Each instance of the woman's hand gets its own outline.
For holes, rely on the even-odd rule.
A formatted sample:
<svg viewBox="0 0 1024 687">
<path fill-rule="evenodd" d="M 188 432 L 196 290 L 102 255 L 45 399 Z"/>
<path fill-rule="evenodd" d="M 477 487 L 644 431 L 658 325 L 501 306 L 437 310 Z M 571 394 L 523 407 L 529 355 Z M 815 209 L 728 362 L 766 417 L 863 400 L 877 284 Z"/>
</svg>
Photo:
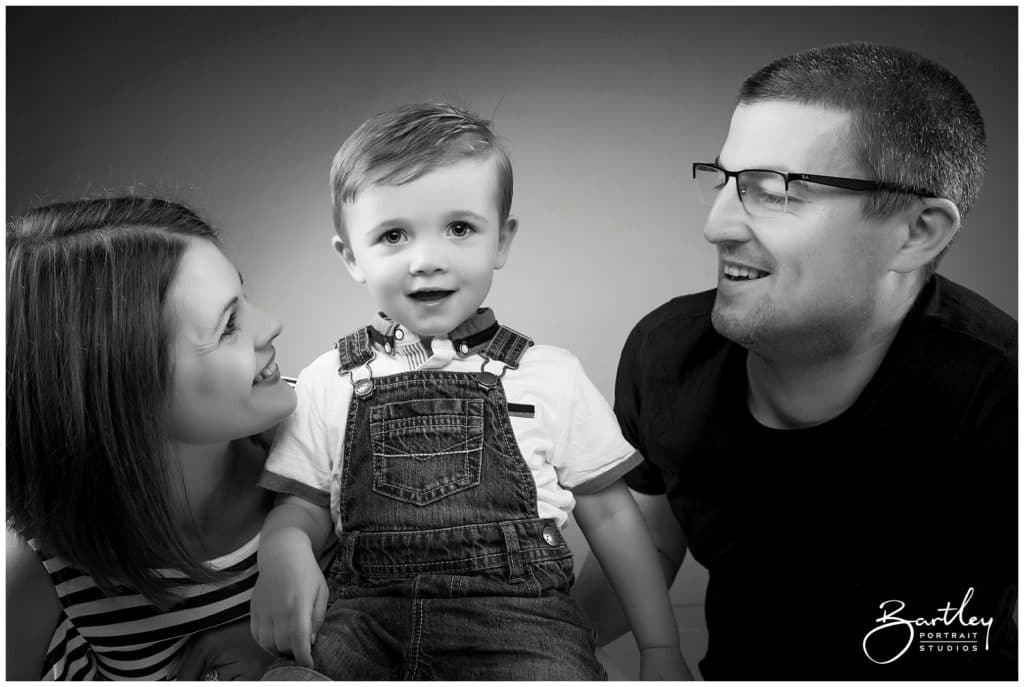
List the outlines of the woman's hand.
<svg viewBox="0 0 1024 687">
<path fill-rule="evenodd" d="M 249 618 L 245 617 L 230 624 L 214 628 L 197 634 L 185 645 L 177 674 L 177 680 L 199 681 L 206 674 L 216 670 L 218 680 L 259 680 L 274 659 L 258 645 L 252 637 L 249 625 Z"/>
</svg>

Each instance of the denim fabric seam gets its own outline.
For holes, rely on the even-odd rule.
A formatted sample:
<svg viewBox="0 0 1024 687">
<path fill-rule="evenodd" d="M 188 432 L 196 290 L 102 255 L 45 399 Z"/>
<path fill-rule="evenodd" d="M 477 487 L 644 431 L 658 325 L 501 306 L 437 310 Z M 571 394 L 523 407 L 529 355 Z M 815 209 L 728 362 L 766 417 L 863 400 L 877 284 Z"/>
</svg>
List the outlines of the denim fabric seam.
<svg viewBox="0 0 1024 687">
<path fill-rule="evenodd" d="M 531 472 L 524 456 L 518 445 L 514 441 L 514 434 L 507 410 L 507 398 L 505 394 L 503 385 L 500 379 L 492 392 L 497 395 L 493 406 L 504 409 L 505 412 L 495 413 L 495 419 L 501 429 L 501 437 L 508 452 L 505 457 L 513 459 L 521 478 L 516 486 L 526 493 L 522 494 L 532 506 L 535 516 L 539 517 L 537 510 L 537 488 Z"/>
<path fill-rule="evenodd" d="M 508 561 L 508 553 L 501 553 L 460 559 L 453 561 L 448 561 L 413 563 L 360 563 L 358 568 L 361 573 L 368 576 L 393 574 L 397 575 L 423 573 L 454 573 L 492 570 L 507 567 Z M 553 555 L 541 557 L 532 557 L 523 563 L 540 563 L 561 560 L 572 557 L 571 550 Z M 466 566 L 474 561 L 487 561 L 487 565 Z"/>
<path fill-rule="evenodd" d="M 372 536 L 376 538 L 391 537 L 404 537 L 412 535 L 427 535 L 455 533 L 461 530 L 489 530 L 503 522 L 509 522 L 522 528 L 529 526 L 545 526 L 550 525 L 552 521 L 548 518 L 531 517 L 513 520 L 468 524 L 426 529 L 407 529 L 376 532 L 370 531 L 362 532 L 363 535 Z M 523 533 L 528 536 L 528 532 Z"/>
<path fill-rule="evenodd" d="M 407 660 L 407 668 L 405 674 L 405 679 L 413 679 L 418 671 L 420 662 L 420 648 L 422 643 L 423 631 L 424 607 L 425 601 L 419 597 L 419 592 L 418 588 L 419 580 L 413 582 L 413 601 L 412 605 L 413 617 L 411 639 Z"/>
<path fill-rule="evenodd" d="M 352 446 L 356 433 L 346 431 L 342 455 L 338 458 L 342 465 L 342 473 L 339 486 L 338 503 L 338 519 L 335 525 L 335 529 L 345 522 L 347 515 L 345 508 L 347 501 L 346 487 L 350 478 L 351 462 L 345 457 L 353 455 Z M 350 404 L 347 422 L 347 426 L 351 428 L 357 420 L 361 400 L 354 393 Z"/>
</svg>

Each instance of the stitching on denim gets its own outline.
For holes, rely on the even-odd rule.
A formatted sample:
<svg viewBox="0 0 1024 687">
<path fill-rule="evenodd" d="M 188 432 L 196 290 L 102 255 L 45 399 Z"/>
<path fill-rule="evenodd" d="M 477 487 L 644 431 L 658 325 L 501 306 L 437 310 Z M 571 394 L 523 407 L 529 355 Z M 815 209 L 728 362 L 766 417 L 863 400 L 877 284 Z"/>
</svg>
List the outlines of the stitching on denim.
<svg viewBox="0 0 1024 687">
<path fill-rule="evenodd" d="M 476 530 L 493 530 L 497 523 L 478 523 L 437 528 L 378 532 L 365 532 L 364 535 L 378 538 L 387 536 L 398 537 L 409 535 L 432 535 L 443 532 L 453 532 Z M 514 521 L 514 526 L 526 537 L 532 536 L 531 528 L 535 530 L 538 535 L 543 527 L 550 524 L 548 519 L 536 517 Z"/>
<path fill-rule="evenodd" d="M 346 430 L 341 459 L 342 463 L 342 472 L 338 498 L 338 516 L 342 529 L 346 529 L 346 517 L 345 506 L 348 501 L 347 494 L 349 483 L 351 478 L 352 452 L 352 446 L 357 433 Z M 347 421 L 347 427 L 354 427 L 357 420 L 359 411 L 365 404 L 357 397 L 353 395 L 350 406 Z"/>
<path fill-rule="evenodd" d="M 498 569 L 507 567 L 507 553 L 493 553 L 447 561 L 404 563 L 369 563 L 360 561 L 359 566 L 362 575 L 383 574 L 411 574 L 423 572 L 439 573 L 450 572 L 463 572 L 477 570 Z M 523 554 L 540 550 L 536 548 L 527 550 L 521 549 L 520 553 L 525 564 L 540 563 L 571 558 L 572 554 L 567 548 L 563 550 L 557 549 L 537 555 L 524 556 Z"/>
<path fill-rule="evenodd" d="M 413 599 L 414 615 L 412 634 L 412 643 L 410 647 L 410 655 L 407 660 L 407 667 L 405 679 L 410 680 L 414 678 L 419 668 L 420 648 L 422 640 L 424 608 L 425 601 L 422 599 Z"/>
<path fill-rule="evenodd" d="M 524 500 L 528 503 L 527 514 L 533 518 L 539 518 L 537 488 L 532 473 L 520 448 L 516 442 L 510 419 L 507 412 L 501 412 L 502 407 L 507 409 L 507 398 L 501 380 L 499 379 L 494 391 L 497 395 L 495 406 L 499 409 L 494 415 L 507 452 L 505 457 L 514 461 L 520 479 L 516 481 L 516 487 L 524 492 Z"/>
<path fill-rule="evenodd" d="M 430 457 L 450 455 L 462 455 L 467 454 L 477 449 L 470 447 L 466 449 L 447 451 L 412 453 L 385 453 L 379 452 L 376 454 L 380 457 L 397 458 L 406 457 Z"/>
</svg>

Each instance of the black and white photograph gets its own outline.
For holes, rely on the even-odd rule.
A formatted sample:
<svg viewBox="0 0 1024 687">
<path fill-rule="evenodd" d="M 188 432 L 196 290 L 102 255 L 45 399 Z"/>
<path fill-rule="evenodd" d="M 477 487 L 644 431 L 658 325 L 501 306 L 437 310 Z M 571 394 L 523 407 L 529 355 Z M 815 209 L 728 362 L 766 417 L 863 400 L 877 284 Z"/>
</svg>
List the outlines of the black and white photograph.
<svg viewBox="0 0 1024 687">
<path fill-rule="evenodd" d="M 1017 681 L 1018 677 L 1018 308 L 1019 8 L 1016 3 L 968 5 L 532 4 L 6 5 L 6 680 L 351 681 Z"/>
</svg>

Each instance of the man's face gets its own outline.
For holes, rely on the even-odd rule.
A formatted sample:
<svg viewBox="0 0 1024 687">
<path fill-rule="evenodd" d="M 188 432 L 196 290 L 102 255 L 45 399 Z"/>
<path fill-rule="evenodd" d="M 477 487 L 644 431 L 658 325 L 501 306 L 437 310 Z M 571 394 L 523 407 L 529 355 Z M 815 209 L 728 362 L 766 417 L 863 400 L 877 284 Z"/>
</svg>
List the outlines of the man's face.
<svg viewBox="0 0 1024 687">
<path fill-rule="evenodd" d="M 704 237 L 717 246 L 719 258 L 718 289 L 712 315 L 713 326 L 724 336 L 753 350 L 783 347 L 787 350 L 810 350 L 827 353 L 850 345 L 876 318 L 877 294 L 890 274 L 888 265 L 897 244 L 896 220 L 875 220 L 862 217 L 863 194 L 809 183 L 791 182 L 789 207 L 783 215 L 768 218 L 754 217 L 746 212 L 737 195 L 734 179 L 730 179 L 715 201 L 705 224 Z M 775 101 L 738 105 L 718 161 L 726 170 L 763 169 L 868 179 L 866 171 L 854 160 L 851 142 L 851 114 L 817 106 Z"/>
<path fill-rule="evenodd" d="M 488 293 L 495 269 L 503 267 L 517 226 L 512 218 L 500 224 L 497 203 L 498 170 L 494 160 L 467 159 L 429 172 L 403 185 L 371 185 L 364 189 L 344 209 L 347 241 L 335 240 L 335 245 L 354 279 L 366 284 L 377 308 L 397 322 L 423 336 L 445 336 L 476 312 Z"/>
</svg>

